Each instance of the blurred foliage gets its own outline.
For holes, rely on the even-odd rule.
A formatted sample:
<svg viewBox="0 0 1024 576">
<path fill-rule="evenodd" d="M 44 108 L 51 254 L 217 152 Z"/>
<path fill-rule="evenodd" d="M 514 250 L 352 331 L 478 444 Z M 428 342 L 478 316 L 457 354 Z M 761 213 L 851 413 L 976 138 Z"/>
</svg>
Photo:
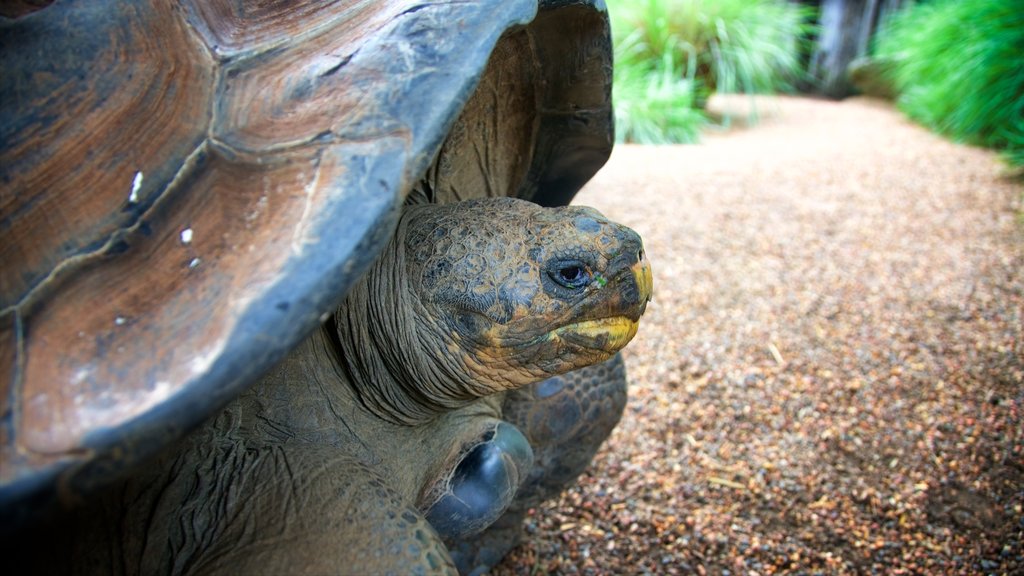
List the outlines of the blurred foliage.
<svg viewBox="0 0 1024 576">
<path fill-rule="evenodd" d="M 1003 150 L 1012 166 L 1024 167 L 1024 3 L 1020 0 L 935 0 L 931 2 L 915 4 L 896 14 L 883 28 L 876 39 L 875 56 L 890 61 L 888 73 L 897 94 L 897 104 L 908 116 L 938 132 L 959 140 Z"/>
<path fill-rule="evenodd" d="M 615 49 L 614 96 L 618 140 L 646 143 L 693 142 L 708 120 L 703 111 L 710 95 L 715 92 L 756 94 L 790 90 L 802 72 L 800 43 L 807 35 L 811 13 L 806 9 L 786 0 L 620 0 L 609 5 Z"/>
<path fill-rule="evenodd" d="M 695 106 L 695 82 L 692 73 L 686 74 L 670 53 L 663 54 L 660 60 L 649 59 L 643 51 L 637 36 L 633 35 L 616 44 L 614 76 L 614 106 L 617 140 L 649 144 L 664 143 L 692 143 L 698 139 L 700 129 L 708 123 L 705 114 Z"/>
</svg>

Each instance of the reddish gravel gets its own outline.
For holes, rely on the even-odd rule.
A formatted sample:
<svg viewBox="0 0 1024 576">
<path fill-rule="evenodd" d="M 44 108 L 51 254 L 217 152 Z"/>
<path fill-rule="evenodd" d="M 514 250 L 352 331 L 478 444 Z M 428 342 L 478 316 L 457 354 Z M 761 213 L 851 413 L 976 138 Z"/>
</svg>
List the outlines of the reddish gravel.
<svg viewBox="0 0 1024 576">
<path fill-rule="evenodd" d="M 761 123 L 708 136 L 700 146 L 618 147 L 607 166 L 576 199 L 639 231 L 655 268 L 655 298 L 626 357 L 631 376 L 631 398 L 623 421 L 576 488 L 530 515 L 525 540 L 493 574 L 1008 574 L 1024 574 L 1024 219 L 1021 215 L 1024 186 L 989 152 L 947 142 L 908 122 L 888 105 L 863 99 L 833 102 L 786 98 L 760 101 Z"/>
</svg>

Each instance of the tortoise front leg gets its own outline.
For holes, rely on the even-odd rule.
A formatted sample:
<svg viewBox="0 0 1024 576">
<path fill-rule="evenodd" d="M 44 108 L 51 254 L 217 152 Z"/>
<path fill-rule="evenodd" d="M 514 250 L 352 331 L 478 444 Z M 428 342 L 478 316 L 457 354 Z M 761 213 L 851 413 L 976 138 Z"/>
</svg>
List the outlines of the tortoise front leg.
<svg viewBox="0 0 1024 576">
<path fill-rule="evenodd" d="M 534 454 L 533 467 L 507 511 L 483 533 L 460 539 L 445 538 L 452 556 L 461 574 L 482 574 L 495 565 L 521 540 L 523 521 L 527 510 L 558 494 L 571 485 L 589 464 L 597 451 L 620 420 L 627 400 L 627 383 L 625 367 L 619 353 L 608 361 L 540 382 L 509 393 L 503 404 L 504 419 L 518 428 L 528 439 Z"/>
</svg>

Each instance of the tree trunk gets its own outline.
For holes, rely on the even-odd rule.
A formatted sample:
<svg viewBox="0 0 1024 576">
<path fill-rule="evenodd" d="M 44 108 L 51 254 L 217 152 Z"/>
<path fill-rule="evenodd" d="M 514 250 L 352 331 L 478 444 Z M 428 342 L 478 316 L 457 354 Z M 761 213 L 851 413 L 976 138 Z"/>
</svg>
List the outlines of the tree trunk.
<svg viewBox="0 0 1024 576">
<path fill-rule="evenodd" d="M 851 94 L 852 88 L 846 73 L 847 67 L 858 56 L 869 0 L 822 0 L 820 16 L 820 34 L 817 46 L 811 59 L 809 73 L 816 82 L 819 93 L 834 98 L 841 98 Z"/>
<path fill-rule="evenodd" d="M 846 71 L 853 60 L 868 54 L 871 40 L 881 22 L 912 0 L 821 0 L 819 18 L 820 30 L 818 40 L 809 65 L 809 73 L 819 93 L 832 98 L 841 98 L 853 94 L 853 86 Z"/>
</svg>

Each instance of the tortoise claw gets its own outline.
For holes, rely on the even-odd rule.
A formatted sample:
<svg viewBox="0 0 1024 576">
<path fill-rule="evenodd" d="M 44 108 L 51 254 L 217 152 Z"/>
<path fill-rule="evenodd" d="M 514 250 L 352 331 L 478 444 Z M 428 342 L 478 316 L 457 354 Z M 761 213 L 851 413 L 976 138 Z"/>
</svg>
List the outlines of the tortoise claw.
<svg viewBox="0 0 1024 576">
<path fill-rule="evenodd" d="M 520 485 L 532 468 L 534 458 L 532 450 L 525 436 L 515 427 L 505 422 L 499 422 L 486 432 L 479 443 L 468 449 L 446 482 L 444 492 L 425 513 L 426 518 L 443 539 L 455 539 L 467 537 L 485 529 L 501 516 L 512 502 Z"/>
</svg>

